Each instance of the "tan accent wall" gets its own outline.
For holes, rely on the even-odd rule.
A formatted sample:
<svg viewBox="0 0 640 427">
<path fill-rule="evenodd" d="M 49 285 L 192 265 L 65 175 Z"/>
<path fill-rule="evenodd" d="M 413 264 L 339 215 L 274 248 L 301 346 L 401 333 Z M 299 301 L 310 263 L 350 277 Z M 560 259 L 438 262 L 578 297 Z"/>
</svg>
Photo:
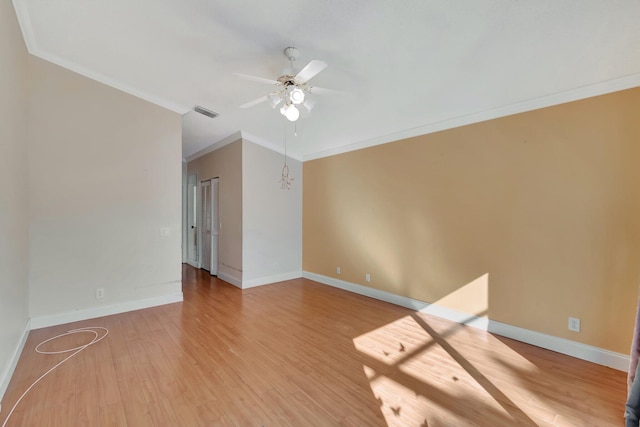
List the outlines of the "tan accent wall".
<svg viewBox="0 0 640 427">
<path fill-rule="evenodd" d="M 242 240 L 243 236 L 242 211 L 242 140 L 240 139 L 234 142 L 208 154 L 191 161 L 187 165 L 188 174 L 196 174 L 199 182 L 214 178 L 219 178 L 219 217 L 221 224 L 219 232 L 219 274 L 229 276 L 241 283 L 243 278 L 242 274 L 243 268 L 243 253 Z"/>
<path fill-rule="evenodd" d="M 501 322 L 627 354 L 632 334 L 640 277 L 640 88 L 615 93 L 306 162 L 303 166 L 303 270 L 340 279 L 493 319 Z M 567 331 L 567 316 L 582 318 L 581 333 Z M 371 275 L 371 283 L 364 282 L 366 272 Z"/>
</svg>

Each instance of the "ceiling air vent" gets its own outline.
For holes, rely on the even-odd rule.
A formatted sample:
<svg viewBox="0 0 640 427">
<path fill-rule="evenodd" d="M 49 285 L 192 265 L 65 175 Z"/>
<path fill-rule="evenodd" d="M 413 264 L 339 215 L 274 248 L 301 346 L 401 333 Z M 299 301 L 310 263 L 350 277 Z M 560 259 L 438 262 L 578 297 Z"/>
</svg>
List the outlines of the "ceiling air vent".
<svg viewBox="0 0 640 427">
<path fill-rule="evenodd" d="M 195 111 L 210 118 L 214 118 L 218 116 L 219 114 L 215 112 L 205 108 L 201 106 L 196 106 L 194 107 L 194 111 Z"/>
</svg>

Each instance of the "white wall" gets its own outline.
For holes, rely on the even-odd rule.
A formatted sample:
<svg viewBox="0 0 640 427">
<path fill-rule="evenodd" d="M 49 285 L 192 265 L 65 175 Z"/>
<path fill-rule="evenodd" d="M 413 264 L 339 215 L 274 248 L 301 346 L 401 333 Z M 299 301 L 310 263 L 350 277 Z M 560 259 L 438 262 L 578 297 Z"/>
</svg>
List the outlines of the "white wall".
<svg viewBox="0 0 640 427">
<path fill-rule="evenodd" d="M 31 58 L 31 105 L 29 133 L 29 196 L 30 206 L 29 261 L 29 309 L 34 327 L 68 321 L 75 316 L 94 317 L 104 307 L 119 311 L 181 299 L 181 116 L 36 58 Z M 95 299 L 96 288 L 104 288 L 105 299 Z M 170 236 L 160 237 L 160 227 L 169 227 Z"/>
<path fill-rule="evenodd" d="M 289 158 L 287 162 L 294 180 L 290 190 L 281 189 L 280 181 L 284 159 L 283 155 L 243 139 L 243 211 L 243 287 L 249 287 L 297 277 L 301 277 L 302 265 L 302 162 Z"/>
<path fill-rule="evenodd" d="M 21 339 L 27 330 L 28 312 L 28 227 L 27 168 L 26 116 L 27 103 L 26 80 L 27 74 L 27 55 L 11 1 L 7 0 L 0 0 L 0 401 L 5 391 L 21 346 Z"/>
</svg>

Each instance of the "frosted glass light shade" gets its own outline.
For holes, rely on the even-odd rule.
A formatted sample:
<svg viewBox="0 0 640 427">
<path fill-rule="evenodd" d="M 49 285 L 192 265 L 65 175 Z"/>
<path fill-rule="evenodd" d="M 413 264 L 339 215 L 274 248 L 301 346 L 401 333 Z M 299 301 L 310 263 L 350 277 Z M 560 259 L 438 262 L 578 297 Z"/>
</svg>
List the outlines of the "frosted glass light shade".
<svg viewBox="0 0 640 427">
<path fill-rule="evenodd" d="M 284 116 L 290 121 L 295 121 L 299 118 L 300 114 L 299 110 L 293 105 L 290 105 L 286 110 Z"/>
<path fill-rule="evenodd" d="M 304 91 L 298 88 L 294 88 L 291 92 L 289 97 L 292 103 L 296 105 L 300 104 L 305 101 L 304 100 L 305 96 Z"/>
</svg>

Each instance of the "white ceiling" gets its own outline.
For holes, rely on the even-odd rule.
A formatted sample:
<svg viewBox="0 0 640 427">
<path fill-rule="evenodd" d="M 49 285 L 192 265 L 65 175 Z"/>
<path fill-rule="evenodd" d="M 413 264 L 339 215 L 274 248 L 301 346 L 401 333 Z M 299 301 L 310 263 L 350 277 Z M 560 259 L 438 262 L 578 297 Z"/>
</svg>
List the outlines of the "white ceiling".
<svg viewBox="0 0 640 427">
<path fill-rule="evenodd" d="M 13 0 L 30 53 L 185 115 L 183 122 L 183 156 L 188 157 L 239 132 L 248 139 L 281 151 L 286 131 L 289 154 L 305 160 L 406 137 L 640 85 L 640 1 L 636 0 L 296 0 L 89 0 Z M 302 53 L 296 64 L 301 69 L 311 58 L 326 61 L 329 66 L 310 81 L 314 86 L 342 90 L 348 94 L 318 97 L 311 115 L 297 122 L 298 136 L 294 137 L 292 125 L 265 103 L 243 110 L 238 106 L 271 91 L 271 86 L 238 78 L 234 72 L 276 79 L 289 64 L 282 52 L 286 46 L 296 46 Z M 197 104 L 221 114 L 212 120 L 190 110 Z"/>
</svg>

